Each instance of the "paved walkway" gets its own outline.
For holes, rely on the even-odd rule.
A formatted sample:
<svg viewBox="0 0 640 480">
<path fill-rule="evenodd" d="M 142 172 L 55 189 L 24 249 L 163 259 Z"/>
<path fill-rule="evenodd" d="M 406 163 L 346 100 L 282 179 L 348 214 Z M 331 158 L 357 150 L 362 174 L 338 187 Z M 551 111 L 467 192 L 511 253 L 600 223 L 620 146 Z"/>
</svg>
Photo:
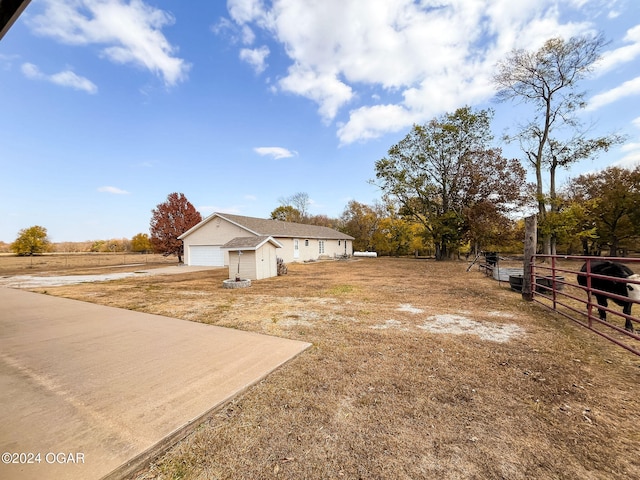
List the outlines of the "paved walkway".
<svg viewBox="0 0 640 480">
<path fill-rule="evenodd" d="M 114 308 L 0 287 L 0 451 L 3 455 L 0 465 L 0 478 L 23 479 L 61 478 L 70 479 L 96 479 L 112 474 L 119 475 L 126 472 L 126 468 L 164 448 L 218 406 L 253 384 L 310 346 L 306 343 Z M 5 452 L 13 455 L 16 464 L 8 464 Z"/>
</svg>

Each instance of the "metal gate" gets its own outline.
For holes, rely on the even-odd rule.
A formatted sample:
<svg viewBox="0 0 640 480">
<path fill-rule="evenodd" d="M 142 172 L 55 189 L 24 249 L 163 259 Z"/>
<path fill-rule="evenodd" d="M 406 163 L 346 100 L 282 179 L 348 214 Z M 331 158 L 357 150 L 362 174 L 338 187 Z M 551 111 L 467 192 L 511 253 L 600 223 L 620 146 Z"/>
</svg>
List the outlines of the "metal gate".
<svg viewBox="0 0 640 480">
<path fill-rule="evenodd" d="M 532 259 L 531 280 L 534 292 L 533 300 L 538 303 L 547 307 L 635 354 L 640 356 L 640 335 L 634 332 L 627 331 L 623 327 L 627 320 L 631 321 L 635 331 L 640 327 L 640 306 L 638 302 L 628 297 L 592 288 L 592 279 L 608 280 L 617 284 L 624 284 L 640 289 L 640 281 L 595 274 L 591 272 L 591 266 L 594 262 L 609 261 L 623 264 L 640 274 L 640 258 L 545 255 L 534 255 Z M 632 314 L 627 316 L 615 302 L 630 302 Z M 605 307 L 597 303 L 596 294 L 607 297 L 610 305 Z M 577 274 L 586 277 L 586 286 L 578 285 Z M 606 312 L 607 320 L 600 319 L 599 310 Z M 580 272 L 581 267 L 586 264 L 586 272 Z"/>
</svg>

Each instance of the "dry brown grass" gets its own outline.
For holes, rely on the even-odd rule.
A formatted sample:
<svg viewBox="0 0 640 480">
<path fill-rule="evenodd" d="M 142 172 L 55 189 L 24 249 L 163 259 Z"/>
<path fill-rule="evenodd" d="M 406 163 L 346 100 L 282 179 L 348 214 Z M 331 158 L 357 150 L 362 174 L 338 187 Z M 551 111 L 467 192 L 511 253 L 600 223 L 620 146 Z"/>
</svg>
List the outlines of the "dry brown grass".
<svg viewBox="0 0 640 480">
<path fill-rule="evenodd" d="M 114 271 L 115 268 L 124 271 L 138 269 L 142 266 L 146 268 L 152 268 L 158 266 L 177 265 L 177 258 L 173 256 L 166 257 L 158 254 L 110 253 L 53 253 L 33 256 L 18 256 L 10 254 L 0 255 L 0 277 L 19 275 L 49 275 L 72 274 L 95 274 Z"/>
<path fill-rule="evenodd" d="M 222 290 L 227 269 L 170 276 L 141 277 L 104 283 L 48 288 L 50 294 L 312 342 L 313 347 L 222 408 L 198 430 L 137 475 L 137 479 L 339 478 L 396 479 L 441 478 L 576 479 L 640 478 L 640 400 L 638 393 L 640 359 L 537 305 L 524 302 L 519 295 L 474 270 L 465 273 L 466 264 L 406 259 L 379 258 L 289 266 L 289 275 L 256 282 L 247 290 Z M 467 321 L 465 335 L 429 330 L 436 324 L 434 317 Z M 497 341 L 501 331 L 515 334 L 507 341 Z M 488 336 L 478 337 L 481 327 L 490 327 Z"/>
</svg>

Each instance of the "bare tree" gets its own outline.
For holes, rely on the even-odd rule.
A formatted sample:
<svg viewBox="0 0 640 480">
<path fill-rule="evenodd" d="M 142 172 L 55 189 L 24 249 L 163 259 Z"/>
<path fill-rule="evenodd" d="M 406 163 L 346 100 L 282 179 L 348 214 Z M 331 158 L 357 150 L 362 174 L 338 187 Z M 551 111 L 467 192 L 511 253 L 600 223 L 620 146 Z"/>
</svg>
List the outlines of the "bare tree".
<svg viewBox="0 0 640 480">
<path fill-rule="evenodd" d="M 302 222 L 309 217 L 309 209 L 311 202 L 310 198 L 308 193 L 303 192 L 299 192 L 287 197 L 282 197 L 278 199 L 283 207 L 292 207 L 299 212 L 300 220 L 298 220 Z"/>
<path fill-rule="evenodd" d="M 577 91 L 578 83 L 591 73 L 602 49 L 606 44 L 602 35 L 573 37 L 567 40 L 560 38 L 549 39 L 538 51 L 515 50 L 499 63 L 493 81 L 498 90 L 497 97 L 501 102 L 509 100 L 532 104 L 534 110 L 531 119 L 525 124 L 519 126 L 519 131 L 510 139 L 517 139 L 530 165 L 534 169 L 536 177 L 536 199 L 540 221 L 544 222 L 549 214 L 557 211 L 556 184 L 556 172 L 558 167 L 567 168 L 574 163 L 587 158 L 591 158 L 624 140 L 619 135 L 610 135 L 594 138 L 586 138 L 587 131 L 577 117 L 577 111 L 585 107 L 584 92 Z M 545 195 L 543 184 L 543 171 L 548 168 L 550 185 L 548 195 Z M 553 235 L 551 231 L 545 238 L 545 252 L 551 254 Z"/>
</svg>

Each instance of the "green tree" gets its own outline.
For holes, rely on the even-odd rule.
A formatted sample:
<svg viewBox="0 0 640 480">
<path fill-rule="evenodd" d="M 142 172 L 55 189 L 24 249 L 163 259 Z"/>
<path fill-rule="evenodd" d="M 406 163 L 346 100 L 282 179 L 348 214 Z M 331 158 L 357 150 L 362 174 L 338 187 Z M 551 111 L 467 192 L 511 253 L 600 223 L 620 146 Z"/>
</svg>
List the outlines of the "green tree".
<svg viewBox="0 0 640 480">
<path fill-rule="evenodd" d="M 511 233 L 514 228 L 514 222 L 491 202 L 478 202 L 469 206 L 465 211 L 465 216 L 468 227 L 465 237 L 470 247 L 470 251 L 477 253 L 484 250 L 495 251 L 500 251 L 512 242 L 512 238 Z"/>
<path fill-rule="evenodd" d="M 47 229 L 41 226 L 34 226 L 20 230 L 17 239 L 10 245 L 11 251 L 22 256 L 41 254 L 49 251 L 51 247 L 51 243 L 48 238 L 47 233 Z"/>
<path fill-rule="evenodd" d="M 555 249 L 553 220 L 547 218 L 549 213 L 559 213 L 559 202 L 557 198 L 556 175 L 558 167 L 567 168 L 579 161 L 597 156 L 601 152 L 623 141 L 622 137 L 614 134 L 593 138 L 587 138 L 587 132 L 577 117 L 577 112 L 585 107 L 584 92 L 577 91 L 578 83 L 592 72 L 594 64 L 600 56 L 600 52 L 606 43 L 602 35 L 574 37 L 566 41 L 561 38 L 550 39 L 538 51 L 515 50 L 499 63 L 493 81 L 498 90 L 497 97 L 500 101 L 512 100 L 534 105 L 531 118 L 526 124 L 518 126 L 518 131 L 508 139 L 517 140 L 536 176 L 536 202 L 541 225 L 548 220 L 551 224 L 541 230 L 548 232 L 544 239 L 545 253 L 552 253 Z M 543 172 L 547 168 L 549 176 L 549 192 L 544 191 Z"/>
<path fill-rule="evenodd" d="M 411 222 L 391 211 L 389 215 L 381 219 L 379 223 L 378 228 L 373 237 L 375 250 L 380 254 L 384 255 L 401 256 L 409 254 L 412 250 L 414 235 Z"/>
<path fill-rule="evenodd" d="M 382 215 L 380 206 L 371 206 L 352 200 L 345 207 L 340 220 L 341 226 L 340 230 L 345 233 L 354 237 L 353 245 L 354 251 L 375 251 L 374 235 L 378 229 Z"/>
<path fill-rule="evenodd" d="M 640 209 L 640 165 L 632 170 L 616 167 L 610 167 L 598 173 L 580 175 L 571 181 L 568 190 L 573 201 L 581 204 L 586 211 L 583 216 L 589 218 L 601 243 L 609 248 L 610 256 L 617 256 L 620 249 L 629 248 L 631 242 L 640 236 L 640 224 L 638 216 Z M 589 229 L 583 230 L 588 233 Z"/>
<path fill-rule="evenodd" d="M 93 252 L 100 252 L 107 251 L 107 242 L 104 240 L 97 240 L 92 243 L 90 251 Z"/>
<path fill-rule="evenodd" d="M 423 225 L 435 245 L 436 260 L 448 259 L 449 252 L 457 249 L 470 227 L 468 210 L 478 203 L 488 202 L 494 205 L 496 210 L 503 212 L 516 205 L 521 195 L 520 191 L 524 182 L 524 170 L 518 161 L 504 159 L 499 150 L 490 148 L 490 143 L 493 139 L 490 128 L 492 114 L 490 110 L 473 111 L 468 106 L 434 119 L 424 125 L 415 125 L 409 134 L 389 150 L 387 157 L 377 161 L 375 165 L 377 184 L 391 202 L 400 204 L 400 213 Z"/>
<path fill-rule="evenodd" d="M 302 222 L 303 218 L 299 210 L 294 207 L 290 205 L 281 205 L 272 211 L 270 215 L 270 219 L 289 222 L 300 223 Z"/>
<path fill-rule="evenodd" d="M 183 242 L 177 238 L 192 227 L 199 223 L 202 219 L 201 215 L 182 193 L 170 193 L 165 202 L 157 205 L 152 211 L 152 216 L 150 224 L 150 240 L 153 247 L 154 251 L 167 255 L 177 255 L 179 263 L 182 263 L 183 249 Z"/>
<path fill-rule="evenodd" d="M 335 218 L 332 218 L 324 214 L 320 214 L 316 215 L 311 215 L 306 219 L 305 223 L 310 225 L 323 226 L 335 229 L 339 222 L 339 220 Z"/>
<path fill-rule="evenodd" d="M 134 252 L 142 252 L 142 253 L 151 251 L 152 247 L 150 239 L 148 234 L 144 233 L 138 233 L 132 238 L 131 243 L 131 250 Z"/>
</svg>

